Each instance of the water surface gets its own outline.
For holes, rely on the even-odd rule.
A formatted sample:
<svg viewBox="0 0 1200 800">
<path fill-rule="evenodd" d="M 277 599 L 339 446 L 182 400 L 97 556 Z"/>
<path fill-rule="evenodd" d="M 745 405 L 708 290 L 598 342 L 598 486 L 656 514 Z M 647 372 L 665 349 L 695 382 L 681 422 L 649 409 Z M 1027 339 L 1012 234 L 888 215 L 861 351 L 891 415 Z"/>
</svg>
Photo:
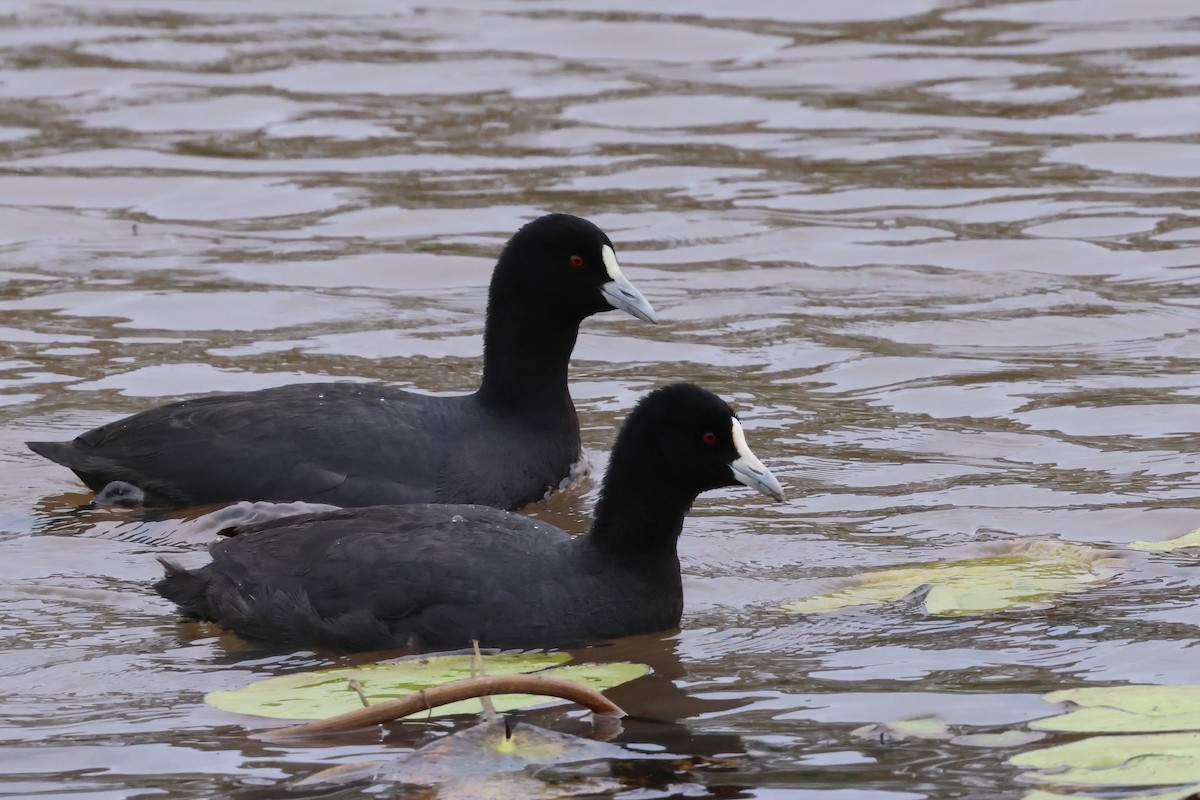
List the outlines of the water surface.
<svg viewBox="0 0 1200 800">
<path fill-rule="evenodd" d="M 645 660 L 657 673 L 613 694 L 636 717 L 619 741 L 690 755 L 736 754 L 734 765 L 651 779 L 630 795 L 886 800 L 1021 797 L 1033 787 L 1006 759 L 1028 745 L 980 748 L 967 739 L 881 744 L 851 733 L 862 725 L 936 713 L 959 735 L 1013 730 L 1053 711 L 1040 694 L 1083 684 L 1196 682 L 1200 589 L 1195 556 L 1129 552 L 1132 540 L 1170 538 L 1200 526 L 1200 218 L 1194 186 L 1200 174 L 1200 9 L 1186 0 L 1043 0 L 1019 3 L 906 0 L 783 1 L 455 0 L 434 4 L 285 0 L 8 0 L 0 61 L 0 519 L 0 793 L 42 797 L 277 797 L 292 780 L 338 763 L 398 755 L 455 726 L 425 723 L 306 746 L 261 744 L 237 720 L 203 705 L 203 692 L 346 660 L 310 652 L 280 654 L 186 623 L 149 590 L 159 553 L 200 561 L 212 524 L 75 510 L 87 497 L 69 473 L 24 451 L 23 440 L 61 438 L 171 398 L 310 380 L 377 380 L 434 392 L 469 391 L 478 379 L 484 290 L 497 249 L 522 222 L 551 209 L 587 215 L 612 235 L 629 276 L 662 313 L 659 327 L 609 314 L 585 322 L 571 376 L 587 449 L 599 473 L 622 416 L 641 393 L 670 380 L 696 380 L 737 403 L 753 447 L 790 490 L 782 505 L 734 488 L 701 499 L 680 542 L 688 605 L 681 631 L 580 652 L 581 658 Z M 1047 608 L 956 619 L 930 618 L 911 603 L 802 618 L 781 605 L 863 570 L 972 555 L 985 545 L 1038 538 L 1090 544 L 1125 556 L 1115 577 Z M 597 498 L 595 477 L 535 513 L 578 532 Z M 559 708 L 530 715 L 559 730 L 584 731 L 579 713 Z M 354 787 L 311 794 L 358 797 Z"/>
</svg>

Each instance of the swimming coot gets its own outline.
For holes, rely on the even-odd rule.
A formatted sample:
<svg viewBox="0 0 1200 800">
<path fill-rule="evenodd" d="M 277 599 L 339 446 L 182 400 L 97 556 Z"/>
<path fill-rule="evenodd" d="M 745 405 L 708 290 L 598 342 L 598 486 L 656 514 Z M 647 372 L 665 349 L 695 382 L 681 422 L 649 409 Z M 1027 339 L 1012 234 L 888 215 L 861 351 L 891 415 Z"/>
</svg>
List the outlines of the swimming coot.
<svg viewBox="0 0 1200 800">
<path fill-rule="evenodd" d="M 511 509 L 539 499 L 560 483 L 581 455 L 578 423 L 567 385 L 568 362 L 583 318 L 616 308 L 648 321 L 656 321 L 652 306 L 622 274 L 609 237 L 584 218 L 551 213 L 525 225 L 509 241 L 497 262 L 490 286 L 484 335 L 484 366 L 481 386 L 473 395 L 430 397 L 379 384 L 343 383 L 296 384 L 252 392 L 223 394 L 163 405 L 88 431 L 71 442 L 29 442 L 31 450 L 71 469 L 96 493 L 118 480 L 122 498 L 131 497 L 129 486 L 142 490 L 145 505 L 182 506 L 234 501 L 310 501 L 342 506 L 420 503 L 469 503 Z"/>
<path fill-rule="evenodd" d="M 686 513 L 700 492 L 740 482 L 782 500 L 781 485 L 747 447 L 740 423 L 724 401 L 695 385 L 677 384 L 651 392 L 633 409 L 616 441 L 590 530 L 579 538 L 525 516 L 472 505 L 381 506 L 301 515 L 244 527 L 212 547 L 213 563 L 192 571 L 162 561 L 168 573 L 154 588 L 193 618 L 214 621 L 247 638 L 344 650 L 459 647 L 476 638 L 484 646 L 517 647 L 561 646 L 674 628 L 681 618 L 683 599 L 676 545 Z"/>
</svg>

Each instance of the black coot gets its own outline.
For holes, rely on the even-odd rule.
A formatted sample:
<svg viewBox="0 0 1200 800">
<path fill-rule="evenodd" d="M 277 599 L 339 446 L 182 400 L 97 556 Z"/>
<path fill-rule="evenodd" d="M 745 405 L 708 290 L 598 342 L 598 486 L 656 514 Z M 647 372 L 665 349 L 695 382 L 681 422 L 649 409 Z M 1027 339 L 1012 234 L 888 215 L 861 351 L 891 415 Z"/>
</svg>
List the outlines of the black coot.
<svg viewBox="0 0 1200 800">
<path fill-rule="evenodd" d="M 512 509 L 539 499 L 562 480 L 581 455 L 578 423 L 567 385 L 568 362 L 583 318 L 616 308 L 648 321 L 655 321 L 653 308 L 621 272 L 610 240 L 596 225 L 577 217 L 552 213 L 527 224 L 512 237 L 499 258 L 490 286 L 484 337 L 484 367 L 481 387 L 471 395 L 433 398 L 378 384 L 341 383 L 298 384 L 252 392 L 216 395 L 164 405 L 88 431 L 71 442 L 28 442 L 33 451 L 71 469 L 95 492 L 116 480 L 141 490 L 146 505 L 182 506 L 233 501 L 311 501 L 347 507 L 379 504 L 470 503 Z"/>
<path fill-rule="evenodd" d="M 192 571 L 163 562 L 168 574 L 154 588 L 190 616 L 216 622 L 247 638 L 347 650 L 459 647 L 476 638 L 484 646 L 551 647 L 669 629 L 679 624 L 683 600 L 676 544 L 686 513 L 700 492 L 741 482 L 781 500 L 781 485 L 748 448 L 740 424 L 725 402 L 695 385 L 677 384 L 651 392 L 630 414 L 616 441 L 590 531 L 579 538 L 522 515 L 469 505 L 418 505 L 362 508 L 301 515 L 242 528 L 212 547 L 213 563 Z"/>
</svg>

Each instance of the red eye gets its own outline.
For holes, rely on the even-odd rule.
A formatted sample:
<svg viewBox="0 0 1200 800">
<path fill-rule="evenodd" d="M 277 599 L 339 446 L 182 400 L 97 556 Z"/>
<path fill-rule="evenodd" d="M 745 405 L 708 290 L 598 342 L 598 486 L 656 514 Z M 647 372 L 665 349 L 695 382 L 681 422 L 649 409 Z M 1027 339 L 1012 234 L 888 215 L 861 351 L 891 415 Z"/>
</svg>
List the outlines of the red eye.
<svg viewBox="0 0 1200 800">
<path fill-rule="evenodd" d="M 584 258 L 578 255 L 573 255 L 569 257 L 569 262 L 572 268 L 577 269 L 582 268 L 585 263 Z"/>
<path fill-rule="evenodd" d="M 705 432 L 702 437 L 702 441 L 707 445 L 714 445 L 717 441 L 717 437 L 715 433 L 711 432 Z"/>
</svg>

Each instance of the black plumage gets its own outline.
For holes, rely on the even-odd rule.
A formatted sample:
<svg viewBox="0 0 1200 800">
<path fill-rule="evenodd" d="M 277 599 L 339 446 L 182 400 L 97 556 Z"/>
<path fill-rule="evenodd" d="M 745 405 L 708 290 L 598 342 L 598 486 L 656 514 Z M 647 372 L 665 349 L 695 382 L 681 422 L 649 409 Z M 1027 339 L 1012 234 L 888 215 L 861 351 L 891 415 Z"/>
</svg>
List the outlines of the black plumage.
<svg viewBox="0 0 1200 800">
<path fill-rule="evenodd" d="M 577 217 L 552 213 L 527 224 L 511 238 L 499 258 L 490 286 L 484 337 L 484 367 L 481 385 L 474 394 L 436 398 L 378 384 L 340 383 L 298 384 L 252 392 L 208 396 L 160 406 L 94 429 L 69 442 L 31 442 L 27 445 L 40 455 L 70 468 L 96 493 L 117 480 L 142 490 L 146 505 L 181 506 L 242 500 L 321 502 L 341 506 L 422 503 L 471 503 L 511 509 L 539 499 L 560 483 L 581 455 L 578 423 L 567 385 L 567 368 L 582 319 L 616 307 L 650 321 L 654 310 L 620 272 L 610 240 L 596 225 Z"/>
<path fill-rule="evenodd" d="M 683 599 L 676 546 L 685 515 L 700 492 L 741 482 L 781 499 L 780 484 L 748 449 L 735 416 L 722 400 L 697 386 L 682 383 L 653 391 L 634 408 L 617 439 L 590 530 L 576 538 L 546 523 L 516 514 L 469 505 L 416 505 L 349 509 L 291 517 L 238 529 L 212 547 L 213 563 L 191 571 L 164 562 L 168 575 L 154 587 L 191 617 L 214 621 L 248 638 L 345 650 L 458 647 L 476 638 L 485 646 L 559 646 L 674 628 L 681 618 Z"/>
</svg>

